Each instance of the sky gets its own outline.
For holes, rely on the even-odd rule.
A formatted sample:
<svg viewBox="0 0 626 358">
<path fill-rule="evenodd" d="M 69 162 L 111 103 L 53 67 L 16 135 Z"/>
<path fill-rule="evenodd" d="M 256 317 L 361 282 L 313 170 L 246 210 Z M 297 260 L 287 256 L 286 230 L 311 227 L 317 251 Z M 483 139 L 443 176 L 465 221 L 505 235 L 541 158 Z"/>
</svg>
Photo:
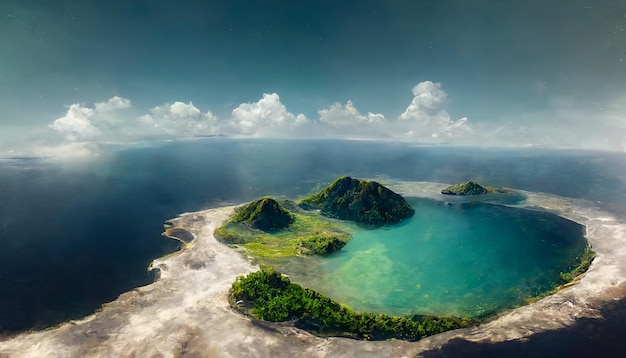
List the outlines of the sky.
<svg viewBox="0 0 626 358">
<path fill-rule="evenodd" d="M 222 135 L 237 137 L 380 139 L 432 144 L 504 147 L 556 147 L 626 151 L 626 2 L 613 0 L 532 0 L 521 2 L 482 0 L 421 1 L 396 0 L 305 1 L 275 1 L 49 0 L 2 0 L 0 10 L 0 156 L 90 156 L 104 144 Z"/>
</svg>

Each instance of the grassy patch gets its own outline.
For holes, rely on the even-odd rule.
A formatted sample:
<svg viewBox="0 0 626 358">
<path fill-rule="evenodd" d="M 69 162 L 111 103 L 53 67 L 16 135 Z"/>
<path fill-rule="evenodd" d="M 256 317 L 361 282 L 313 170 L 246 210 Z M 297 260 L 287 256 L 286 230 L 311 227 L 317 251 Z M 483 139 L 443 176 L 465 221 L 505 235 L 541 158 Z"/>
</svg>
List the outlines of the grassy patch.
<svg viewBox="0 0 626 358">
<path fill-rule="evenodd" d="M 246 225 L 228 220 L 220 227 L 215 230 L 215 236 L 221 241 L 230 245 L 239 245 L 246 249 L 251 256 L 262 258 L 269 258 L 305 255 L 326 255 L 341 249 L 351 238 L 347 225 L 341 225 L 336 221 L 325 218 L 314 212 L 304 214 L 292 212 L 293 221 L 287 229 L 271 232 L 259 230 Z"/>
</svg>

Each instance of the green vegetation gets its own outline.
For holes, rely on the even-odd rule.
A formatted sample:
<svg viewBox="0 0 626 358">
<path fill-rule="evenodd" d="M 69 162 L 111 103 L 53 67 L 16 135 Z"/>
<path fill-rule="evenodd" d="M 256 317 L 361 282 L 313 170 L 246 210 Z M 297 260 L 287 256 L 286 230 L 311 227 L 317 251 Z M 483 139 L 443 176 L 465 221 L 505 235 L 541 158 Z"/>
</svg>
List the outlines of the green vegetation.
<svg viewBox="0 0 626 358">
<path fill-rule="evenodd" d="M 589 245 L 585 249 L 576 259 L 577 264 L 569 271 L 560 273 L 560 278 L 563 282 L 563 284 L 556 287 L 551 290 L 544 292 L 542 292 L 532 297 L 529 297 L 524 300 L 526 304 L 531 304 L 543 298 L 551 295 L 572 284 L 576 278 L 588 270 L 596 255 Z"/>
<path fill-rule="evenodd" d="M 446 188 L 441 191 L 442 194 L 451 195 L 459 195 L 463 196 L 474 195 L 480 195 L 490 193 L 507 193 L 512 191 L 507 188 L 497 188 L 486 186 L 484 186 L 473 181 L 469 181 L 467 182 L 458 184 L 450 186 Z"/>
<path fill-rule="evenodd" d="M 395 224 L 414 215 L 414 209 L 407 203 L 403 197 L 376 182 L 355 179 L 348 177 L 340 177 L 319 193 L 310 195 L 298 202 L 302 207 L 320 209 L 323 215 L 343 220 L 347 220 L 373 227 Z"/>
<path fill-rule="evenodd" d="M 320 208 L 322 215 L 368 225 L 373 227 L 396 223 L 413 215 L 414 211 L 404 198 L 381 185 L 375 182 L 358 180 L 342 176 L 321 192 L 307 197 L 297 204 L 292 201 L 279 202 L 269 197 L 262 198 L 237 208 L 233 217 L 215 230 L 215 236 L 224 243 L 232 245 L 242 245 L 252 256 L 264 258 L 303 255 L 326 255 L 341 249 L 351 237 L 347 230 L 331 220 L 323 218 L 316 212 L 307 211 L 302 208 Z"/>
<path fill-rule="evenodd" d="M 583 253 L 576 259 L 579 264 L 574 267 L 568 272 L 561 272 L 560 275 L 561 279 L 566 283 L 570 283 L 578 276 L 587 271 L 596 255 L 594 251 L 588 246 L 587 246 Z"/>
<path fill-rule="evenodd" d="M 413 341 L 431 335 L 476 324 L 474 320 L 450 317 L 414 316 L 410 318 L 377 314 L 355 312 L 323 295 L 295 284 L 269 266 L 261 266 L 261 270 L 239 277 L 232 285 L 229 300 L 233 307 L 243 312 L 248 313 L 259 319 L 272 322 L 293 321 L 296 327 L 318 334 L 350 337 L 359 339 L 380 340 L 395 338 Z"/>
<path fill-rule="evenodd" d="M 223 225 L 215 230 L 215 237 L 228 245 L 242 245 L 252 256 L 261 258 L 294 256 L 301 255 L 326 255 L 339 250 L 351 239 L 350 234 L 338 224 L 315 213 L 297 212 L 289 210 L 285 207 L 298 207 L 288 202 L 282 204 L 270 198 L 263 198 L 237 209 L 235 214 L 231 220 L 227 220 Z M 283 217 L 280 222 L 287 222 L 284 218 L 289 217 L 290 221 L 289 225 L 280 230 L 263 230 L 252 224 L 262 222 L 262 228 L 277 228 L 276 221 L 267 217 L 266 213 L 277 213 Z M 275 225 L 267 225 L 268 221 Z M 269 206 L 270 210 L 262 209 Z M 270 204 L 262 204 L 263 201 Z"/>
<path fill-rule="evenodd" d="M 293 215 L 286 210 L 275 200 L 269 197 L 265 197 L 254 201 L 237 209 L 235 214 L 231 220 L 234 223 L 241 223 L 256 229 L 268 232 L 280 230 L 286 228 L 293 223 L 294 219 Z"/>
</svg>

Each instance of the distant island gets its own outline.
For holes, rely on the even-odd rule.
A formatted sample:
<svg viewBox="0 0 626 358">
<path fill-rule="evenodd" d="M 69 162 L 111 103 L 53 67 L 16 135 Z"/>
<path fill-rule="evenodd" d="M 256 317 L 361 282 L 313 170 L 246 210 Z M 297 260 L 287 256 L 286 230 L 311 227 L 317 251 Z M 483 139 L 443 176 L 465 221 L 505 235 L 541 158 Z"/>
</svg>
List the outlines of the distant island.
<svg viewBox="0 0 626 358">
<path fill-rule="evenodd" d="M 466 182 L 446 187 L 441 192 L 441 194 L 450 195 L 458 195 L 463 196 L 480 195 L 492 193 L 510 193 L 512 189 L 504 188 L 496 188 L 488 186 L 484 186 L 472 180 Z"/>
</svg>

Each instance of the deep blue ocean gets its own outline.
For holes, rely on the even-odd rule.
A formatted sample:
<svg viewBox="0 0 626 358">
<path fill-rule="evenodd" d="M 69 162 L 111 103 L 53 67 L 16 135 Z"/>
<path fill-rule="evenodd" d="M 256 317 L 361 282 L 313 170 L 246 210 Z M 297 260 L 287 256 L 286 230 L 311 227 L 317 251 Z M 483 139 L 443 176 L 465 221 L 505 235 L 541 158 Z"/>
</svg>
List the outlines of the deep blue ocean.
<svg viewBox="0 0 626 358">
<path fill-rule="evenodd" d="M 208 138 L 182 142 L 161 142 L 122 149 L 115 147 L 105 148 L 98 157 L 82 160 L 0 159 L 0 333 L 7 334 L 26 329 L 39 329 L 93 313 L 100 305 L 135 287 L 151 283 L 155 277 L 146 268 L 153 259 L 177 249 L 177 242 L 160 236 L 164 221 L 182 213 L 249 201 L 263 195 L 296 198 L 321 188 L 340 175 L 368 178 L 455 183 L 473 179 L 491 186 L 502 186 L 575 198 L 584 198 L 619 216 L 626 216 L 626 153 L 594 152 L 540 149 L 477 149 L 457 147 L 427 147 L 400 143 L 318 140 L 303 141 L 277 140 L 239 140 L 224 138 Z"/>
</svg>

